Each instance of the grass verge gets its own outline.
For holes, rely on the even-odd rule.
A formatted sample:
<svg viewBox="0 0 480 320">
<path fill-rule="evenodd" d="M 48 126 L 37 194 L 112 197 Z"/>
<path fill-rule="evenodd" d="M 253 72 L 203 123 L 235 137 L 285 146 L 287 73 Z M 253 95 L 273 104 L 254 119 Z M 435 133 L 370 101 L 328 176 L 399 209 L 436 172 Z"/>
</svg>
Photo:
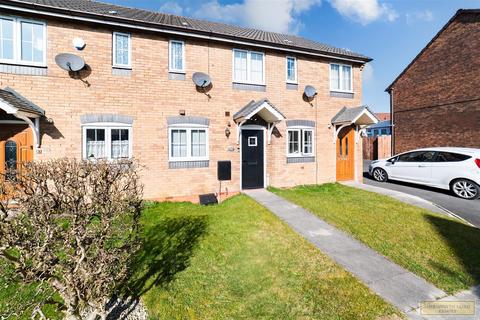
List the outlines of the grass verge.
<svg viewBox="0 0 480 320">
<path fill-rule="evenodd" d="M 305 208 L 331 224 L 349 233 L 367 245 L 409 270 L 449 293 L 453 293 L 480 283 L 480 230 L 465 224 L 458 220 L 434 213 L 396 200 L 386 196 L 338 184 L 325 184 L 317 186 L 302 186 L 290 189 L 279 189 L 271 188 L 271 191 Z"/>
</svg>

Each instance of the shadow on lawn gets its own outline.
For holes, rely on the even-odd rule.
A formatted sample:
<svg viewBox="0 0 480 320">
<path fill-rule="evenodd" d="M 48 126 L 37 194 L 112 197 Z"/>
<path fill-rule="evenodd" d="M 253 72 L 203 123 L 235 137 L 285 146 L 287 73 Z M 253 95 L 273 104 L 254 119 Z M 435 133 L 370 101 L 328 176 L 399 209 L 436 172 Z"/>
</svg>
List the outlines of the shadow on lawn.
<svg viewBox="0 0 480 320">
<path fill-rule="evenodd" d="M 444 238 L 456 256 L 463 265 L 466 271 L 473 280 L 474 283 L 470 285 L 476 285 L 480 284 L 480 229 L 455 221 L 431 215 L 427 215 L 426 218 L 436 229 L 440 235 Z M 445 266 L 437 266 L 442 272 L 452 274 L 452 270 L 446 270 Z"/>
<path fill-rule="evenodd" d="M 207 216 L 187 216 L 187 217 L 163 219 L 159 224 L 146 230 L 143 240 L 142 248 L 137 255 L 133 264 L 132 269 L 134 273 L 132 279 L 128 284 L 128 291 L 135 296 L 139 297 L 155 286 L 164 286 L 173 280 L 177 273 L 187 268 L 194 249 L 202 235 L 206 234 L 207 224 Z"/>
</svg>

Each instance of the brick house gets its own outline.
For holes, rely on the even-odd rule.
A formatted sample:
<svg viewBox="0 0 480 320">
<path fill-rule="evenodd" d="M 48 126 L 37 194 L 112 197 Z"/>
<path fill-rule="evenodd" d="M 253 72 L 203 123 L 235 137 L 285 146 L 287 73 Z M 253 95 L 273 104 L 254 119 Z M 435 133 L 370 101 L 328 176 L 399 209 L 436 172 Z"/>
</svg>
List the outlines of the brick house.
<svg viewBox="0 0 480 320">
<path fill-rule="evenodd" d="M 446 146 L 455 147 L 480 147 L 480 137 L 478 133 L 480 126 L 480 95 L 476 87 L 480 79 L 480 57 L 478 53 L 480 49 L 480 10 L 459 10 L 395 80 L 386 90 L 390 94 L 393 129 L 392 143 L 395 154 L 417 148 Z"/>
<path fill-rule="evenodd" d="M 145 168 L 142 173 L 146 198 L 161 199 L 218 192 L 217 165 L 218 161 L 229 161 L 231 165 L 231 180 L 222 182 L 221 192 L 235 193 L 245 188 L 273 186 L 282 187 L 345 180 L 357 180 L 362 178 L 362 154 L 360 134 L 366 126 L 377 121 L 367 107 L 361 106 L 362 89 L 361 76 L 363 66 L 372 59 L 363 55 L 297 37 L 106 4 L 87 0 L 0 1 L 0 170 L 30 160 L 44 160 L 60 157 L 115 159 L 134 156 Z M 86 62 L 81 71 L 68 72 L 59 67 L 58 54 L 71 53 Z M 195 85 L 191 78 L 199 71 L 211 78 L 211 84 L 204 88 Z M 315 88 L 309 98 L 303 92 L 307 85 Z"/>
</svg>

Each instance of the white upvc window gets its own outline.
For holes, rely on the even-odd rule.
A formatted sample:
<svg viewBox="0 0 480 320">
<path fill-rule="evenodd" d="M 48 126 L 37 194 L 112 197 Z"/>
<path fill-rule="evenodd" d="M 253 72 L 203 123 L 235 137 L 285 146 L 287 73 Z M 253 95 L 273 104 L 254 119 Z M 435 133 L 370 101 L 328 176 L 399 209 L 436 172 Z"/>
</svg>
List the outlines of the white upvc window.
<svg viewBox="0 0 480 320">
<path fill-rule="evenodd" d="M 124 68 L 131 68 L 131 55 L 132 57 L 131 50 L 132 46 L 131 45 L 131 35 L 126 33 L 113 32 L 113 67 Z"/>
<path fill-rule="evenodd" d="M 312 156 L 314 153 L 314 130 L 311 128 L 302 128 L 291 128 L 287 129 L 287 157 L 299 157 Z"/>
<path fill-rule="evenodd" d="M 82 126 L 83 140 L 83 159 L 105 159 L 109 160 L 124 159 L 132 158 L 132 129 L 130 125 L 111 123 L 99 123 L 95 124 L 90 124 Z"/>
<path fill-rule="evenodd" d="M 169 72 L 184 73 L 185 73 L 185 41 L 171 40 L 169 42 Z"/>
<path fill-rule="evenodd" d="M 209 160 L 208 128 L 207 127 L 192 125 L 193 126 L 185 125 L 177 125 L 169 127 L 169 161 L 194 161 Z"/>
<path fill-rule="evenodd" d="M 39 66 L 46 66 L 46 24 L 43 22 L 8 16 L 0 16 L 0 63 L 6 63 Z"/>
<path fill-rule="evenodd" d="M 288 56 L 286 58 L 286 82 L 289 83 L 296 84 L 297 82 L 297 61 L 296 57 Z"/>
<path fill-rule="evenodd" d="M 330 66 L 330 90 L 340 92 L 349 92 L 349 93 L 353 92 L 353 70 L 351 65 L 346 65 L 342 64 L 332 63 Z"/>
<path fill-rule="evenodd" d="M 260 52 L 249 51 L 245 50 L 233 49 L 233 82 L 240 83 L 254 84 L 265 85 L 265 57 L 264 53 Z"/>
</svg>

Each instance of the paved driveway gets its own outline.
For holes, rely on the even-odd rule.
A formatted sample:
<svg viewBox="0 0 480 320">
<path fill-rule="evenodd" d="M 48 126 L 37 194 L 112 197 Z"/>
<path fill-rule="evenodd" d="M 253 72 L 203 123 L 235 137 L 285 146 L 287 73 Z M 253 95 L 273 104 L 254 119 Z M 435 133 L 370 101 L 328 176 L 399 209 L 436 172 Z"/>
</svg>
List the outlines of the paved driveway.
<svg viewBox="0 0 480 320">
<path fill-rule="evenodd" d="M 364 182 L 365 184 L 394 190 L 417 196 L 432 202 L 452 212 L 478 227 L 480 227 L 480 199 L 474 200 L 466 200 L 458 198 L 452 195 L 448 191 L 407 183 L 390 181 L 385 183 L 379 183 L 372 179 L 368 174 L 368 167 L 369 161 L 364 161 Z"/>
</svg>

